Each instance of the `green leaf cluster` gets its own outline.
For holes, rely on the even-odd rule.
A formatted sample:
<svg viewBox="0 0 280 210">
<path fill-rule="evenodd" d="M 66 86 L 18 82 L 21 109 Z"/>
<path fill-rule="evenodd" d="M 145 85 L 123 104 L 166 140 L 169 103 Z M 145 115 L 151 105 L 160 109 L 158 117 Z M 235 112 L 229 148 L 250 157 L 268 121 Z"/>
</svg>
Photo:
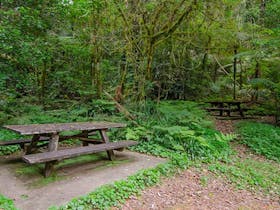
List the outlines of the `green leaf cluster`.
<svg viewBox="0 0 280 210">
<path fill-rule="evenodd" d="M 197 104 L 193 102 L 173 101 L 166 101 L 158 104 L 155 108 L 156 110 L 152 116 L 149 111 L 145 117 L 143 115 L 143 121 L 139 120 L 140 125 L 129 128 L 126 131 L 126 138 L 139 141 L 139 145 L 133 148 L 134 150 L 159 156 L 171 158 L 173 154 L 185 155 L 192 159 L 200 158 L 207 160 L 224 157 L 230 154 L 231 152 L 229 145 L 229 141 L 233 139 L 234 135 L 224 135 L 216 131 L 212 128 L 213 126 L 211 121 L 206 119 L 206 113 L 199 108 Z"/>
<path fill-rule="evenodd" d="M 276 127 L 272 125 L 262 123 L 250 122 L 242 122 L 237 125 L 237 129 L 239 134 L 241 138 L 241 142 L 245 144 L 251 149 L 258 154 L 263 155 L 267 158 L 275 161 L 280 162 L 280 128 Z"/>
<path fill-rule="evenodd" d="M 7 210 L 17 210 L 17 209 L 14 205 L 13 201 L 12 200 L 7 198 L 4 196 L 0 194 L 0 209 Z"/>
</svg>

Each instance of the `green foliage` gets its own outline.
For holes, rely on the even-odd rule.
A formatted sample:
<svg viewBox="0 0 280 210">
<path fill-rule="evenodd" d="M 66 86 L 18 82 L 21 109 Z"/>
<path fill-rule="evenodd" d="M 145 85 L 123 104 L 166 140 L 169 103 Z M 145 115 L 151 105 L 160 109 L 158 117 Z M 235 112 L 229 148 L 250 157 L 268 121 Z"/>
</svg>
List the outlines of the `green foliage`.
<svg viewBox="0 0 280 210">
<path fill-rule="evenodd" d="M 257 161 L 249 158 L 245 159 L 237 158 L 232 158 L 228 165 L 227 164 L 220 162 L 213 163 L 208 166 L 209 170 L 217 174 L 221 174 L 226 177 L 229 181 L 234 183 L 238 188 L 243 189 L 250 189 L 254 191 L 259 190 L 257 191 L 262 191 L 267 194 L 275 195 L 280 195 L 280 180 L 279 175 L 280 171 L 278 166 L 273 163 L 266 161 Z"/>
<path fill-rule="evenodd" d="M 17 209 L 14 205 L 14 204 L 12 200 L 7 198 L 0 194 L 0 209 L 7 210 L 17 210 Z"/>
<path fill-rule="evenodd" d="M 242 122 L 237 125 L 237 130 L 238 132 L 241 136 L 241 142 L 245 144 L 251 149 L 258 154 L 259 154 L 263 155 L 269 159 L 276 160 L 274 161 L 280 162 L 280 128 L 270 125 L 262 123 L 248 122 Z"/>
<path fill-rule="evenodd" d="M 199 108 L 197 104 L 193 102 L 175 101 L 166 101 L 161 103 L 156 106 L 152 116 L 150 111 L 143 117 L 144 121 L 139 120 L 140 126 L 126 129 L 126 138 L 136 140 L 140 142 L 140 144 L 133 148 L 134 150 L 168 158 L 174 158 L 173 154 L 181 155 L 183 154 L 192 159 L 199 158 L 206 160 L 225 157 L 231 153 L 229 145 L 229 141 L 235 137 L 231 135 L 226 136 L 212 129 L 213 126 L 211 121 L 206 119 L 206 113 Z"/>
<path fill-rule="evenodd" d="M 98 99 L 100 100 L 93 100 L 91 107 L 91 110 L 88 111 L 93 113 L 94 116 L 94 113 L 101 113 L 108 114 L 112 114 L 116 112 L 115 103 L 111 101 L 109 101 Z"/>
<path fill-rule="evenodd" d="M 0 128 L 0 141 L 16 139 L 20 138 L 20 136 L 13 132 Z M 19 150 L 19 146 L 0 146 L 0 156 L 3 155 L 8 155 L 18 150 Z"/>
</svg>

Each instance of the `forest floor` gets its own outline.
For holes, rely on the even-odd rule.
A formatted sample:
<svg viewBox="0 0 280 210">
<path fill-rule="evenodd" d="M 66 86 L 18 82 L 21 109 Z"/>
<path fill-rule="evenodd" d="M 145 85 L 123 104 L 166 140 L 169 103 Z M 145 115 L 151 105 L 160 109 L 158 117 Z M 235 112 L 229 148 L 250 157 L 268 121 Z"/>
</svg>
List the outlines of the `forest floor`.
<svg viewBox="0 0 280 210">
<path fill-rule="evenodd" d="M 119 154 L 118 161 L 112 164 L 107 162 L 105 154 L 96 157 L 97 163 L 91 164 L 92 160 L 87 157 L 83 159 L 70 162 L 60 166 L 57 174 L 49 179 L 43 179 L 40 173 L 40 168 L 31 166 L 27 167 L 17 159 L 13 160 L 3 159 L 0 162 L 1 169 L 0 174 L 0 193 L 14 200 L 16 206 L 23 210 L 47 209 L 51 205 L 60 205 L 70 201 L 74 197 L 80 196 L 90 192 L 97 187 L 118 180 L 123 179 L 141 169 L 154 166 L 167 160 L 127 151 Z M 238 189 L 235 184 L 226 178 L 209 170 L 208 164 L 201 164 L 183 171 L 175 176 L 163 179 L 161 183 L 154 187 L 149 188 L 143 191 L 141 196 L 138 197 L 134 196 L 129 199 L 119 209 L 131 210 L 138 209 L 144 210 L 149 209 L 256 209 L 280 209 L 280 199 L 276 195 L 266 194 L 258 190 Z M 249 149 L 237 142 L 232 142 L 232 146 L 238 157 L 243 160 L 248 159 L 252 159 L 259 162 L 267 162 L 267 159 L 262 156 L 253 154 Z M 224 133 L 234 133 L 234 124 L 239 120 L 216 120 L 215 123 L 217 129 Z M 259 118 L 258 121 L 272 122 L 272 118 Z M 78 162 L 85 163 L 79 167 L 74 166 Z M 277 167 L 277 163 L 269 162 Z"/>
<path fill-rule="evenodd" d="M 280 200 L 278 196 L 266 195 L 262 192 L 237 189 L 237 187 L 228 180 L 208 170 L 207 165 L 199 167 L 193 167 L 181 173 L 174 177 L 165 179 L 157 186 L 145 190 L 140 197 L 132 197 L 120 208 L 125 210 L 140 209 L 211 209 L 280 209 Z M 232 143 L 233 150 L 236 150 L 238 157 L 245 159 L 249 158 L 260 162 L 267 161 L 264 157 L 254 154 L 246 147 L 237 143 Z M 239 122 L 235 120 L 216 120 L 215 123 L 217 129 L 224 133 L 234 133 L 234 123 Z M 271 122 L 273 119 L 269 118 L 259 118 L 257 121 Z"/>
</svg>

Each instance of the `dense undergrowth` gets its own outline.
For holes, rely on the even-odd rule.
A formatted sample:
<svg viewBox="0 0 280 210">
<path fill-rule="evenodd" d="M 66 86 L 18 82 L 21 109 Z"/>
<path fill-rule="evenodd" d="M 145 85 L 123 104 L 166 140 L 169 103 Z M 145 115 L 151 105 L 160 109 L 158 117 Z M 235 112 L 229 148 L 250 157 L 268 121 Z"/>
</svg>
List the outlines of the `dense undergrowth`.
<svg viewBox="0 0 280 210">
<path fill-rule="evenodd" d="M 168 158 L 177 154 L 180 155 L 184 154 L 191 160 L 198 158 L 208 161 L 212 159 L 223 158 L 229 155 L 231 151 L 228 143 L 234 136 L 229 135 L 225 136 L 215 130 L 212 121 L 206 117 L 206 113 L 199 108 L 196 103 L 179 101 L 176 102 L 171 101 L 167 102 L 164 102 L 154 107 L 150 113 L 142 117 L 142 118 L 139 122 L 140 126 L 129 127 L 126 132 L 126 138 L 139 141 L 139 146 L 132 148 L 137 151 Z"/>
<path fill-rule="evenodd" d="M 252 150 L 258 154 L 263 155 L 267 158 L 275 161 L 280 162 L 280 128 L 272 125 L 262 123 L 252 122 L 242 122 L 237 125 L 237 130 L 238 132 L 241 136 L 241 142 L 246 145 Z"/>
</svg>

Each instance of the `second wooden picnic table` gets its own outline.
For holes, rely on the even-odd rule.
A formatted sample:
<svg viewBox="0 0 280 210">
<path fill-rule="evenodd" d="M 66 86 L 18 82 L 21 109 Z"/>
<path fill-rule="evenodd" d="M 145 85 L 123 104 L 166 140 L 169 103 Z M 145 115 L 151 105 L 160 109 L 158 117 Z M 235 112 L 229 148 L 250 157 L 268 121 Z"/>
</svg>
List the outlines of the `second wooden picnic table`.
<svg viewBox="0 0 280 210">
<path fill-rule="evenodd" d="M 60 160 L 85 154 L 89 154 L 103 151 L 107 151 L 108 158 L 113 161 L 114 157 L 113 149 L 118 149 L 138 144 L 134 141 L 128 141 L 110 142 L 107 133 L 108 129 L 113 128 L 119 128 L 127 126 L 121 123 L 101 122 L 76 122 L 74 123 L 63 123 L 41 124 L 19 125 L 8 125 L 3 127 L 16 132 L 22 135 L 32 135 L 31 141 L 26 151 L 26 155 L 23 156 L 23 160 L 28 163 L 32 164 L 45 162 L 45 168 L 44 175 L 49 176 L 53 169 L 53 165 L 59 160 Z M 58 151 L 59 141 L 67 140 L 68 139 L 80 139 L 83 143 L 83 147 L 71 148 Z M 43 153 L 31 154 L 38 148 L 38 144 L 41 140 L 48 141 L 48 151 Z M 78 134 L 70 135 L 61 135 L 61 133 L 66 131 L 78 131 Z M 97 131 L 100 135 L 101 139 L 96 139 L 90 137 L 96 134 Z M 86 147 L 90 144 L 98 144 L 98 145 Z"/>
<path fill-rule="evenodd" d="M 231 112 L 238 112 L 241 117 L 245 117 L 244 114 L 245 109 L 244 109 L 240 106 L 246 102 L 238 101 L 208 101 L 205 103 L 210 103 L 211 105 L 211 107 L 205 109 L 208 111 L 219 111 L 219 115 L 222 116 L 223 116 L 224 111 L 229 116 L 231 116 Z"/>
</svg>

